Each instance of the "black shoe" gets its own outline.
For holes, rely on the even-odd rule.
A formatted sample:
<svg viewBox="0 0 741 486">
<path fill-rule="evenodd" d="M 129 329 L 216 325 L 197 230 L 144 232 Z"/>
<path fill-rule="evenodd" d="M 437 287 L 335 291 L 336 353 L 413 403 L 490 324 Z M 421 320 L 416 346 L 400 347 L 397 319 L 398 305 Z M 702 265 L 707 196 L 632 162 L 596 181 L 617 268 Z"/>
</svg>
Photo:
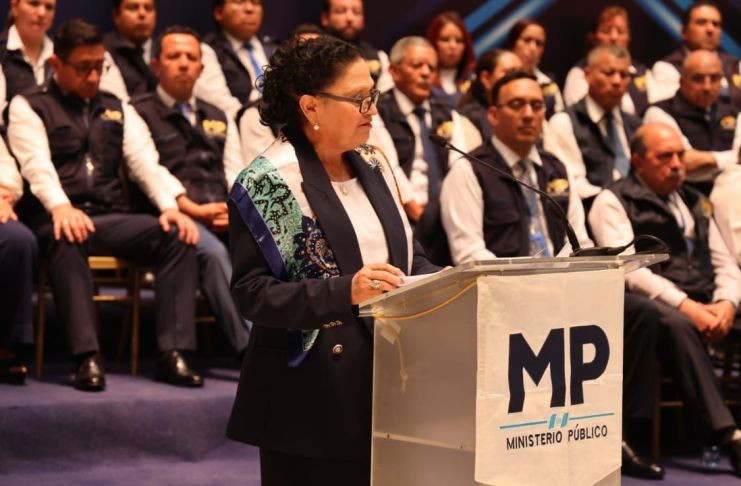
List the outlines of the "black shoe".
<svg viewBox="0 0 741 486">
<path fill-rule="evenodd" d="M 627 476 L 645 479 L 662 479 L 665 473 L 664 469 L 660 466 L 640 457 L 630 446 L 627 442 L 622 441 L 622 474 Z"/>
<path fill-rule="evenodd" d="M 733 440 L 727 443 L 724 447 L 729 456 L 730 462 L 733 468 L 733 471 L 736 476 L 741 477 L 741 439 L 736 439 L 738 440 Z"/>
<path fill-rule="evenodd" d="M 193 371 L 189 366 L 184 357 L 178 350 L 173 350 L 162 353 L 157 364 L 156 379 L 173 385 L 187 387 L 202 387 L 204 383 L 202 376 Z"/>
<path fill-rule="evenodd" d="M 82 360 L 76 371 L 74 382 L 74 388 L 83 391 L 103 391 L 105 387 L 104 369 L 102 363 L 102 358 L 99 353 L 95 353 Z"/>
</svg>

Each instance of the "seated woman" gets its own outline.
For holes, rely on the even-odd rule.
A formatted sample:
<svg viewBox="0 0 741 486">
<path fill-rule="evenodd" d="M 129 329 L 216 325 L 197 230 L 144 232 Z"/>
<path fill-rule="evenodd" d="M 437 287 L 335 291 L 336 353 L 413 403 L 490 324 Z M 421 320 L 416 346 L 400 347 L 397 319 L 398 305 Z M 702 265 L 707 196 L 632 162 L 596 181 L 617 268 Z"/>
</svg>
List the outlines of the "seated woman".
<svg viewBox="0 0 741 486">
<path fill-rule="evenodd" d="M 472 38 L 459 14 L 455 12 L 449 11 L 438 14 L 429 25 L 426 33 L 426 37 L 436 50 L 438 57 L 438 77 L 433 88 L 432 97 L 453 107 L 457 106 L 461 96 L 468 90 L 474 65 L 476 61 L 474 51 Z"/>
<path fill-rule="evenodd" d="M 534 74 L 542 90 L 546 104 L 546 118 L 550 118 L 555 113 L 564 109 L 564 105 L 560 89 L 552 74 L 543 72 L 539 67 L 544 52 L 546 40 L 546 31 L 544 26 L 536 20 L 526 19 L 521 19 L 513 25 L 509 33 L 504 47 L 512 51 L 520 57 L 524 71 Z"/>
<path fill-rule="evenodd" d="M 588 34 L 588 44 L 590 48 L 602 45 L 614 45 L 628 49 L 630 41 L 630 27 L 628 13 L 623 7 L 615 6 L 608 6 L 603 8 L 597 17 L 593 31 Z M 632 79 L 627 92 L 623 97 L 621 103 L 621 109 L 626 113 L 642 117 L 650 103 L 653 80 L 650 69 L 633 59 L 630 69 Z M 576 103 L 586 96 L 588 87 L 584 70 L 586 66 L 586 57 L 581 60 L 568 72 L 563 90 L 564 102 L 569 106 Z"/>
<path fill-rule="evenodd" d="M 265 72 L 260 113 L 263 123 L 283 125 L 282 135 L 244 170 L 236 180 L 229 203 L 230 248 L 233 265 L 232 294 L 243 316 L 254 323 L 227 432 L 228 437 L 260 447 L 262 485 L 355 485 L 370 484 L 373 329 L 371 320 L 357 318 L 355 305 L 399 286 L 403 275 L 435 272 L 439 268 L 429 263 L 414 240 L 400 200 L 393 173 L 383 154 L 367 144 L 378 94 L 365 61 L 354 46 L 329 36 L 306 40 L 291 39 L 275 52 Z"/>
<path fill-rule="evenodd" d="M 492 129 L 486 113 L 491 103 L 491 90 L 495 83 L 506 74 L 522 69 L 522 63 L 519 57 L 510 51 L 494 48 L 481 55 L 477 63 L 475 71 L 476 75 L 470 89 L 461 99 L 458 111 L 472 122 L 478 131 L 480 138 L 479 143 L 492 137 Z M 477 147 L 478 145 L 470 142 L 471 137 L 466 135 L 466 147 Z"/>
</svg>

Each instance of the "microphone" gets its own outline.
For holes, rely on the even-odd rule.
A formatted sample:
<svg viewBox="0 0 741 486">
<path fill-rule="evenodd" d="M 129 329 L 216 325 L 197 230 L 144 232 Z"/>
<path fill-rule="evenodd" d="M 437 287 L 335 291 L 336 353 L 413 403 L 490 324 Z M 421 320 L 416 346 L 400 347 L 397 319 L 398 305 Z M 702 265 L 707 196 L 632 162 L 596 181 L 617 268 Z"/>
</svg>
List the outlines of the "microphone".
<svg viewBox="0 0 741 486">
<path fill-rule="evenodd" d="M 617 255 L 623 252 L 627 247 L 602 247 L 582 248 L 574 230 L 568 219 L 568 217 L 561 206 L 550 195 L 538 188 L 522 181 L 516 178 L 511 174 L 479 158 L 473 156 L 461 150 L 448 142 L 445 137 L 435 134 L 429 134 L 429 139 L 438 146 L 454 151 L 462 155 L 468 159 L 476 162 L 492 170 L 501 176 L 533 191 L 543 197 L 552 204 L 557 210 L 562 219 L 566 224 L 566 236 L 572 248 L 572 253 L 569 255 L 573 257 L 582 256 L 602 256 Z"/>
</svg>

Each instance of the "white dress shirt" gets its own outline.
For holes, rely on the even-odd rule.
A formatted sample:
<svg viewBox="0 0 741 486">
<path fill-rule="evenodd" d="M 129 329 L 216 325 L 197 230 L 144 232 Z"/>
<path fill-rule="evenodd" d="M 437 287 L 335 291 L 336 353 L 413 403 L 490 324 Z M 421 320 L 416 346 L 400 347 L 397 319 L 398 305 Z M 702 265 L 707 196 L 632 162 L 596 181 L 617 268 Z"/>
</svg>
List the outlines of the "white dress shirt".
<svg viewBox="0 0 741 486">
<path fill-rule="evenodd" d="M 460 156 L 453 164 L 443 183 L 441 193 L 441 214 L 443 226 L 446 232 L 453 261 L 456 265 L 470 261 L 491 259 L 497 256 L 487 249 L 484 238 L 484 216 L 483 189 L 480 185 L 471 165 L 477 163 Z M 575 191 L 570 190 L 567 215 L 581 245 L 585 247 L 593 246 L 586 230 L 583 206 Z M 494 136 L 492 142 L 509 167 L 513 169 L 521 158 Z M 542 167 L 542 159 L 534 145 L 526 159 Z M 568 240 L 558 256 L 568 255 L 572 250 Z M 553 255 L 553 244 L 544 227 L 546 239 L 549 249 Z M 542 221 L 545 221 L 541 199 L 538 207 Z M 531 183 L 537 187 L 534 171 L 531 171 Z M 569 179 L 570 187 L 574 186 Z M 523 191 L 529 190 L 523 187 Z"/>
<path fill-rule="evenodd" d="M 239 174 L 242 170 L 247 165 L 241 150 L 239 135 L 235 122 L 230 118 L 227 117 L 227 129 L 224 148 L 223 161 L 227 190 L 230 191 L 233 184 Z M 159 84 L 156 90 L 159 97 L 164 104 L 169 108 L 173 108 L 177 102 L 174 98 L 167 93 Z M 190 107 L 189 114 L 189 120 L 192 126 L 198 122 L 197 117 L 196 98 L 193 94 L 187 103 Z"/>
<path fill-rule="evenodd" d="M 741 196 L 741 165 L 735 164 L 722 172 L 715 180 L 710 197 L 714 210 L 714 218 L 729 250 L 741 266 Z"/>
<path fill-rule="evenodd" d="M 409 98 L 400 91 L 394 87 L 393 94 L 398 106 L 413 132 L 415 139 L 415 153 L 409 178 L 415 198 L 419 204 L 426 205 L 428 201 L 428 183 L 427 174 L 428 166 L 424 158 L 423 147 L 420 138 L 420 127 L 418 118 L 413 112 L 416 107 Z M 465 144 L 465 140 L 459 113 L 452 111 L 453 132 L 449 142 L 464 151 L 468 150 Z M 432 124 L 429 100 L 425 100 L 420 106 L 426 110 L 425 120 L 428 127 Z M 451 151 L 448 157 L 448 166 L 458 157 Z"/>
<path fill-rule="evenodd" d="M 578 66 L 574 66 L 570 70 L 567 75 L 564 86 L 563 95 L 566 106 L 570 106 L 576 103 L 588 94 L 588 88 L 589 88 L 584 69 Z M 635 106 L 629 93 L 626 91 L 621 100 L 621 110 L 626 113 L 635 115 Z M 653 95 L 654 82 L 652 72 L 648 69 L 645 74 L 646 88 L 649 103 L 653 103 Z M 630 69 L 631 74 L 634 76 L 637 71 L 631 64 Z"/>
<path fill-rule="evenodd" d="M 0 137 L 0 187 L 7 189 L 10 191 L 13 197 L 14 201 L 18 201 L 22 195 L 23 191 L 23 183 L 14 158 L 10 154 L 2 137 Z"/>
<path fill-rule="evenodd" d="M 581 199 L 592 197 L 601 191 L 601 187 L 593 185 L 587 180 L 587 169 L 575 136 L 572 122 L 568 113 L 562 112 L 552 116 L 548 123 L 550 129 L 544 133 L 544 148 L 558 157 L 566 166 L 573 180 L 575 190 Z M 603 137 L 607 138 L 607 122 L 605 118 L 606 111 L 595 102 L 591 97 L 587 96 L 586 101 L 586 109 L 590 120 L 598 126 Z M 624 152 L 628 158 L 630 154 L 629 144 L 625 133 L 623 121 L 620 109 L 616 107 L 612 111 L 613 122 L 616 128 Z M 613 168 L 613 180 L 619 179 L 621 175 L 617 168 Z"/>
<path fill-rule="evenodd" d="M 627 244 L 635 237 L 631 223 L 622 204 L 612 191 L 606 189 L 597 196 L 590 211 L 589 222 L 594 236 L 598 245 L 609 246 L 618 246 Z M 715 288 L 713 302 L 728 300 L 736 307 L 741 297 L 741 272 L 723 240 L 715 221 L 710 219 L 708 241 L 712 264 L 715 274 Z M 630 290 L 659 301 L 676 308 L 687 298 L 687 294 L 666 278 L 654 273 L 648 268 L 642 268 L 626 275 L 626 282 Z M 694 237 L 695 221 L 689 209 L 677 194 L 672 193 L 669 204 L 680 227 L 684 226 L 684 234 L 688 237 Z M 635 251 L 631 248 L 624 253 L 631 254 Z"/>
<path fill-rule="evenodd" d="M 123 76 L 112 55 L 106 49 L 104 60 L 105 64 L 108 66 L 108 70 L 101 75 L 100 90 L 113 94 L 123 101 L 128 101 L 130 98 Z M 150 38 L 142 45 L 143 51 L 143 60 L 148 67 L 151 63 L 152 38 Z"/>
<path fill-rule="evenodd" d="M 204 68 L 195 86 L 195 95 L 199 98 L 211 103 L 223 110 L 229 118 L 235 118 L 237 113 L 242 107 L 242 103 L 232 95 L 215 51 L 207 43 L 201 43 L 202 59 Z M 260 98 L 260 92 L 254 87 L 257 77 L 249 56 L 248 49 L 241 42 L 224 31 L 224 35 L 236 53 L 238 58 L 249 74 L 253 85 L 249 101 L 254 101 Z M 269 63 L 264 48 L 257 36 L 253 36 L 249 42 L 253 48 L 253 53 L 260 66 L 264 66 Z"/>
<path fill-rule="evenodd" d="M 10 103 L 8 135 L 9 144 L 19 163 L 23 177 L 29 182 L 31 191 L 48 211 L 59 205 L 70 202 L 61 184 L 52 159 L 45 126 L 41 118 L 31 107 L 25 97 L 18 95 Z M 161 210 L 178 208 L 175 198 L 186 191 L 181 183 L 159 164 L 159 157 L 150 133 L 146 125 L 134 108 L 123 102 L 123 153 L 130 177 L 144 192 L 157 208 Z"/>
<path fill-rule="evenodd" d="M 717 170 L 711 172 L 716 173 L 725 169 L 737 163 L 741 146 L 741 112 L 736 117 L 734 137 L 731 150 L 721 151 L 711 151 L 717 163 Z M 661 122 L 673 127 L 680 135 L 685 149 L 693 149 L 692 145 L 688 138 L 683 134 L 681 129 L 675 119 L 667 112 L 656 106 L 649 107 L 644 116 L 644 123 Z M 689 179 L 691 180 L 703 180 L 708 178 L 708 173 L 704 170 L 703 173 Z"/>
<path fill-rule="evenodd" d="M 15 25 L 11 25 L 8 31 L 7 50 L 18 50 L 22 53 L 24 61 L 31 67 L 37 85 L 42 85 L 46 80 L 46 72 L 45 65 L 47 61 L 53 54 L 53 41 L 47 36 L 44 37 L 42 49 L 36 62 L 32 62 L 27 53 L 27 49 L 23 43 Z M 7 104 L 10 100 L 5 99 L 7 95 L 5 78 L 3 73 L 0 82 L 0 111 L 4 110 Z M 0 68 L 0 74 L 3 72 Z"/>
<path fill-rule="evenodd" d="M 378 79 L 375 86 L 381 93 L 383 93 L 393 89 L 394 85 L 393 79 L 390 74 L 388 69 L 390 64 L 389 56 L 383 51 L 379 50 L 378 55 L 380 61 L 381 67 L 381 71 Z"/>
</svg>

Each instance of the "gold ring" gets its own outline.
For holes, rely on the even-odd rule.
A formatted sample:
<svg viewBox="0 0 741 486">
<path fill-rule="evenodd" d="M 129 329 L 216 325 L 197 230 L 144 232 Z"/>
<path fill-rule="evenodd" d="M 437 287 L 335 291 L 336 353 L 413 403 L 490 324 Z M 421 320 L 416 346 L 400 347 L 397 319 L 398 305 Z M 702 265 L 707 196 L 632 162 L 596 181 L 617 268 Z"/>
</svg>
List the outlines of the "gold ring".
<svg viewBox="0 0 741 486">
<path fill-rule="evenodd" d="M 375 279 L 371 279 L 370 282 L 370 288 L 373 290 L 379 290 L 381 285 L 381 283 L 380 281 Z"/>
</svg>

